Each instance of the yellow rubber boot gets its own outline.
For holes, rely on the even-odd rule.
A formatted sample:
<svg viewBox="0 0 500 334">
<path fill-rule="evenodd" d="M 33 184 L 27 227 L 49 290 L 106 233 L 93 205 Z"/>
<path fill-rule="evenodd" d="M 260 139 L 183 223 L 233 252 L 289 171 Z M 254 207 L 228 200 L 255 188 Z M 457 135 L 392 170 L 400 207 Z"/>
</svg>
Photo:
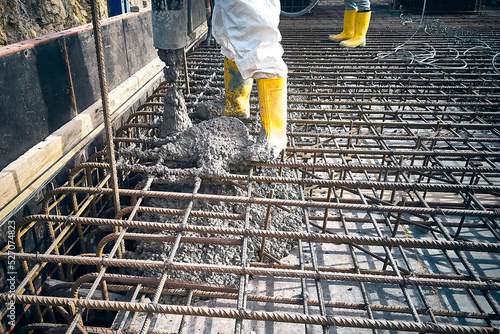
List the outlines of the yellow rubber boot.
<svg viewBox="0 0 500 334">
<path fill-rule="evenodd" d="M 270 151 L 271 151 L 272 158 L 277 158 L 282 150 L 286 148 L 287 140 L 286 134 L 287 114 L 287 82 L 286 77 L 278 77 L 280 78 L 258 79 L 257 81 L 259 97 L 260 113 L 262 124 Z"/>
<path fill-rule="evenodd" d="M 355 17 L 357 10 L 345 10 L 344 15 L 343 31 L 340 34 L 336 35 L 331 35 L 330 34 L 329 39 L 333 41 L 341 41 L 352 38 L 354 34 L 354 31 Z"/>
<path fill-rule="evenodd" d="M 224 66 L 225 99 L 225 106 L 223 116 L 234 116 L 240 118 L 248 118 L 250 115 L 250 105 L 249 100 L 253 82 L 252 78 L 245 80 L 242 77 L 235 63 L 225 57 Z"/>
<path fill-rule="evenodd" d="M 371 16 L 371 12 L 369 11 L 367 12 L 357 12 L 355 16 L 354 35 L 351 39 L 345 40 L 340 43 L 342 46 L 349 47 L 365 46 L 366 42 L 366 36 L 370 21 Z"/>
</svg>

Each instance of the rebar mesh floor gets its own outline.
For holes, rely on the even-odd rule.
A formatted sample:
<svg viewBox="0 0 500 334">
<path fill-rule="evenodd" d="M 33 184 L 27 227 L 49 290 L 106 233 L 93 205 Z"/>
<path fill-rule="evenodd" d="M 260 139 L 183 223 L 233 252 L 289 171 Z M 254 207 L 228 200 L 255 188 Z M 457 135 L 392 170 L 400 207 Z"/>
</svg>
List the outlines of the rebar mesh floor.
<svg viewBox="0 0 500 334">
<path fill-rule="evenodd" d="M 410 17 L 388 7 L 375 5 L 366 48 L 345 49 L 327 40 L 329 34 L 338 33 L 343 15 L 341 7 L 316 7 L 313 14 L 295 18 L 282 18 L 284 58 L 288 66 L 288 146 L 280 161 L 231 167 L 229 175 L 188 175 L 177 168 L 153 168 L 139 158 L 120 159 L 122 211 L 115 217 L 109 216 L 109 175 L 102 151 L 72 171 L 68 185 L 54 190 L 47 198 L 47 215 L 29 216 L 20 223 L 17 257 L 29 277 L 20 283 L 18 295 L 0 295 L 4 303 L 11 298 L 26 306 L 45 323 L 31 324 L 32 329 L 67 328 L 69 323 L 90 333 L 135 332 L 145 328 L 157 333 L 335 333 L 402 332 L 495 333 L 500 327 L 500 210 L 500 75 L 497 71 L 500 23 L 495 11 L 485 11 L 481 15 L 427 17 L 417 32 L 421 17 Z M 217 46 L 201 45 L 191 52 L 188 59 L 190 93 L 184 95 L 190 112 L 200 103 L 220 98 L 223 90 L 223 59 Z M 166 85 L 162 85 L 116 134 L 117 152 L 132 148 L 145 151 L 154 146 Z M 52 245 L 47 249 L 36 249 L 29 243 L 31 231 L 46 222 Z M 252 116 L 245 124 L 255 136 L 260 130 L 255 85 L 251 100 Z M 34 291 L 38 280 L 51 277 L 39 292 Z M 194 156 L 190 168 L 199 163 Z M 216 280 L 219 274 L 231 279 Z"/>
</svg>

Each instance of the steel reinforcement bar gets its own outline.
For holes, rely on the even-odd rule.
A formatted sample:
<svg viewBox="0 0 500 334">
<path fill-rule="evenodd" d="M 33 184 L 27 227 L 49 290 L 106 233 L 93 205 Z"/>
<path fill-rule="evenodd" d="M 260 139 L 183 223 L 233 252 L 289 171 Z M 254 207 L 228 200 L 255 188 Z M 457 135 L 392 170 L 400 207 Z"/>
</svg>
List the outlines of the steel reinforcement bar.
<svg viewBox="0 0 500 334">
<path fill-rule="evenodd" d="M 445 324 L 425 323 L 378 320 L 331 316 L 325 316 L 307 315 L 299 313 L 269 312 L 242 309 L 238 310 L 229 308 L 214 308 L 168 305 L 164 304 L 110 301 L 103 301 L 84 299 L 6 294 L 0 294 L 0 300 L 7 304 L 11 302 L 25 304 L 52 306 L 74 307 L 78 308 L 117 311 L 125 311 L 183 315 L 225 318 L 247 320 L 253 320 L 321 325 L 327 325 L 347 327 L 398 330 L 417 332 L 477 334 L 494 333 L 496 329 L 486 327 L 464 326 Z"/>
</svg>

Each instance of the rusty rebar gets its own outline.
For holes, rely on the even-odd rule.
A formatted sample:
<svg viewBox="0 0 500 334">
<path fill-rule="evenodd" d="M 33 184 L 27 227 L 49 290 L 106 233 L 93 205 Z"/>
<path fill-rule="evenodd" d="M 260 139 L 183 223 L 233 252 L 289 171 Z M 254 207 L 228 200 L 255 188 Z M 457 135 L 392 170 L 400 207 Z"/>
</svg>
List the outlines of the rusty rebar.
<svg viewBox="0 0 500 334">
<path fill-rule="evenodd" d="M 409 276 L 403 276 L 399 277 L 386 275 L 384 276 L 377 275 L 323 272 L 311 270 L 291 270 L 271 268 L 244 268 L 237 266 L 229 266 L 189 263 L 173 262 L 166 264 L 161 261 L 126 259 L 114 259 L 77 256 L 51 255 L 17 253 L 15 254 L 9 254 L 23 260 L 27 260 L 42 263 L 48 262 L 53 263 L 61 262 L 67 264 L 82 264 L 94 266 L 102 265 L 106 267 L 113 266 L 127 268 L 137 268 L 160 269 L 201 272 L 222 273 L 245 275 L 299 278 L 305 278 L 344 281 L 361 282 L 369 282 L 383 284 L 396 284 L 412 286 L 416 285 L 421 286 L 427 286 L 451 288 L 459 288 L 485 290 L 500 290 L 500 283 L 485 281 L 452 280 L 428 278 L 420 278 Z M 6 259 L 10 255 L 7 253 L 0 253 L 0 258 Z"/>
<path fill-rule="evenodd" d="M 354 243 L 362 245 L 388 245 L 419 248 L 447 249 L 492 252 L 500 252 L 500 244 L 494 243 L 463 241 L 451 241 L 424 239 L 416 239 L 360 236 L 355 235 L 351 236 L 310 232 L 294 232 L 271 230 L 234 228 L 214 226 L 209 226 L 193 225 L 187 224 L 181 227 L 179 224 L 129 220 L 121 220 L 98 218 L 46 215 L 34 215 L 23 219 L 23 223 L 30 221 L 44 221 L 74 223 L 78 222 L 83 224 L 103 226 L 130 227 L 142 228 L 171 231 L 187 231 L 199 233 L 203 233 L 224 234 L 242 236 L 251 236 L 292 239 L 297 240 L 331 243 L 339 244 L 348 243 Z"/>
<path fill-rule="evenodd" d="M 339 203 L 332 203 L 309 201 L 278 199 L 256 198 L 249 198 L 238 196 L 212 195 L 208 194 L 198 194 L 194 195 L 182 193 L 154 191 L 139 191 L 124 189 L 119 189 L 120 196 L 135 196 L 142 195 L 147 197 L 184 199 L 188 200 L 192 198 L 199 200 L 246 203 L 251 203 L 263 205 L 269 205 L 267 204 L 286 206 L 344 209 L 366 211 L 393 212 L 400 212 L 412 214 L 429 214 L 453 216 L 455 215 L 460 216 L 464 215 L 474 217 L 500 217 L 500 211 L 496 210 L 471 210 L 442 208 L 438 209 L 418 207 L 406 207 L 386 205 L 378 205 Z M 61 187 L 53 191 L 53 193 L 73 192 L 80 193 L 111 193 L 111 189 L 76 187 Z M 416 183 L 407 182 L 410 188 Z M 415 190 L 422 189 L 417 186 Z M 446 184 L 441 188 L 447 188 Z M 326 184 L 331 181 L 325 180 Z M 318 180 L 314 180 L 310 183 L 313 183 Z"/>
<path fill-rule="evenodd" d="M 208 291 L 207 289 L 199 290 L 169 288 L 163 290 L 162 294 L 167 295 L 187 296 L 188 290 L 193 292 L 195 296 L 200 298 L 229 299 L 233 300 L 237 298 L 237 292 L 226 292 Z M 433 313 L 439 316 L 458 317 L 466 318 L 499 320 L 500 316 L 493 313 L 470 312 L 464 311 L 458 311 L 442 309 L 432 309 Z M 304 299 L 298 298 L 273 297 L 261 295 L 248 294 L 246 298 L 250 301 L 265 302 L 269 303 L 302 305 Z M 134 291 L 139 287 L 140 292 L 147 294 L 153 294 L 155 289 L 150 287 L 139 285 L 128 285 L 124 284 L 116 285 L 109 284 L 107 288 L 111 291 L 124 292 Z M 367 307 L 365 303 L 355 303 L 339 301 L 325 300 L 325 306 L 331 308 L 363 310 Z M 408 307 L 389 305 L 371 304 L 369 307 L 375 311 L 401 313 L 409 313 L 410 311 Z M 55 288 L 71 288 L 73 283 L 59 283 Z M 318 306 L 320 301 L 309 298 L 307 301 L 308 305 Z M 418 313 L 424 315 L 429 311 L 424 308 L 417 308 Z M 88 288 L 92 284 L 85 283 L 81 286 Z"/>
<path fill-rule="evenodd" d="M 491 327 L 461 326 L 460 325 L 440 324 L 420 323 L 405 321 L 373 320 L 358 318 L 327 316 L 307 315 L 295 313 L 253 311 L 242 309 L 193 307 L 168 305 L 155 303 L 136 303 L 112 301 L 103 301 L 84 299 L 78 299 L 57 297 L 16 295 L 0 293 L 0 300 L 7 304 L 11 300 L 17 303 L 39 305 L 64 306 L 74 305 L 79 308 L 118 311 L 124 311 L 171 314 L 238 319 L 295 323 L 338 326 L 360 328 L 369 328 L 418 332 L 475 334 L 494 333 L 495 329 Z"/>
<path fill-rule="evenodd" d="M 112 187 L 115 212 L 120 211 L 120 200 L 118 190 L 119 186 L 116 165 L 111 119 L 111 112 L 109 104 L 108 92 L 103 47 L 101 30 L 100 15 L 100 8 L 97 0 L 90 1 L 95 44 L 101 93 L 105 131 L 105 136 L 106 140 L 109 164 L 110 164 L 111 182 Z"/>
</svg>

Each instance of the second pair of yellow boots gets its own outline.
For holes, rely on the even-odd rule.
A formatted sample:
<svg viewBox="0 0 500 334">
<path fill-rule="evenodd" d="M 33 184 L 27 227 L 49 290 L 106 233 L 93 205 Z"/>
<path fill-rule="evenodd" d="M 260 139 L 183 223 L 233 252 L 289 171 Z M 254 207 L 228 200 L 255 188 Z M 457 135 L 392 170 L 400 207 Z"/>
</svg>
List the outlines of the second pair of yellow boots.
<svg viewBox="0 0 500 334">
<path fill-rule="evenodd" d="M 366 34 L 369 26 L 371 15 L 371 11 L 363 12 L 359 12 L 356 10 L 345 10 L 344 17 L 344 23 L 343 30 L 340 34 L 336 35 L 330 35 L 329 39 L 333 41 L 340 41 L 341 46 L 350 47 L 365 46 L 366 42 Z"/>
</svg>

